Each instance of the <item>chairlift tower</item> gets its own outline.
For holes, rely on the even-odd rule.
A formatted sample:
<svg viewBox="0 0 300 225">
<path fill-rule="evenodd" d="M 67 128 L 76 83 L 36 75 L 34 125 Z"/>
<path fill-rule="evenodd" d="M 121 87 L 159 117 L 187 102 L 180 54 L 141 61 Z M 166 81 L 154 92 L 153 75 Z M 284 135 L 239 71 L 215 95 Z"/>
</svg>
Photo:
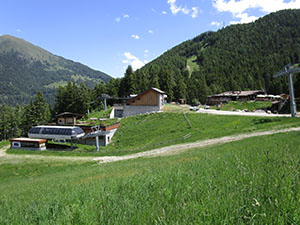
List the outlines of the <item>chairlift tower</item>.
<svg viewBox="0 0 300 225">
<path fill-rule="evenodd" d="M 104 103 L 105 111 L 107 111 L 107 99 L 113 99 L 113 97 L 108 95 L 109 94 L 101 94 L 100 99 L 104 100 Z"/>
<path fill-rule="evenodd" d="M 288 75 L 289 89 L 290 100 L 290 104 L 291 116 L 296 118 L 297 114 L 295 99 L 294 95 L 293 78 L 293 73 L 299 73 L 300 71 L 300 67 L 294 68 L 292 64 L 291 63 L 287 65 L 286 65 L 283 70 L 279 72 L 274 75 L 273 74 L 273 78 L 276 78 L 280 76 L 287 75 Z"/>
</svg>

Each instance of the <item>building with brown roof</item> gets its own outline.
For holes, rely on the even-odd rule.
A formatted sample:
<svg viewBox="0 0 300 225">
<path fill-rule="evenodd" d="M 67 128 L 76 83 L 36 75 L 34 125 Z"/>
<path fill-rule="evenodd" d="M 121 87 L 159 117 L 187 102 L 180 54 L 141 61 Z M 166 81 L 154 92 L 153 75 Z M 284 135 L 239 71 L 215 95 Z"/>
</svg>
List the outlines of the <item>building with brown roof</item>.
<svg viewBox="0 0 300 225">
<path fill-rule="evenodd" d="M 260 95 L 265 95 L 266 93 L 265 91 L 261 90 L 252 90 L 250 91 L 232 91 L 226 92 L 219 94 L 213 95 L 208 97 L 206 104 L 211 106 L 221 104 L 226 103 L 230 101 L 247 101 L 256 100 L 257 96 Z"/>
</svg>

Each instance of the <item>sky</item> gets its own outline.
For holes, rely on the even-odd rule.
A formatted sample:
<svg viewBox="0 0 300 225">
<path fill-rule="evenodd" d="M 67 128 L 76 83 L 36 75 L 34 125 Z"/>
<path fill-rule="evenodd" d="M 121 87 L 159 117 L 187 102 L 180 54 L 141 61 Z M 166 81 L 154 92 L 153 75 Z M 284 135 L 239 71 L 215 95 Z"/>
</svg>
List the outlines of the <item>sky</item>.
<svg viewBox="0 0 300 225">
<path fill-rule="evenodd" d="M 106 73 L 116 78 L 124 76 L 126 68 L 130 65 L 136 70 L 173 47 L 206 31 L 216 31 L 224 26 L 240 23 L 249 23 L 269 13 L 288 8 L 300 8 L 300 0 L 165 0 L 0 0 L 0 35 L 7 34 L 24 39 L 55 54 L 84 64 L 92 68 Z"/>
</svg>

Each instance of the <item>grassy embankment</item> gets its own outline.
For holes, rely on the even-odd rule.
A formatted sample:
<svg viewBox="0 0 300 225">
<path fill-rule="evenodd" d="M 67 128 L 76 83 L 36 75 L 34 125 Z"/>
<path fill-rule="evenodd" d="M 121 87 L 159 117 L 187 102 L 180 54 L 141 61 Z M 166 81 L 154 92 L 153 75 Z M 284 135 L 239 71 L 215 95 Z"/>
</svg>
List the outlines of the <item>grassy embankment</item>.
<svg viewBox="0 0 300 225">
<path fill-rule="evenodd" d="M 8 145 L 9 145 L 9 140 L 4 140 L 6 141 L 0 141 L 0 149 Z"/>
<path fill-rule="evenodd" d="M 117 122 L 118 120 L 117 118 L 109 119 L 110 114 L 112 110 L 112 107 L 108 107 L 107 111 L 101 110 L 103 111 L 94 111 L 87 115 L 79 121 L 81 123 L 85 125 L 93 126 L 100 125 L 108 126 Z M 101 120 L 100 122 L 100 119 L 104 119 L 106 120 Z"/>
<path fill-rule="evenodd" d="M 300 160 L 300 144 L 299 131 L 290 133 L 252 138 L 217 146 L 213 146 L 203 149 L 195 149 L 173 156 L 150 158 L 145 158 L 101 165 L 70 162 L 66 165 L 60 162 L 38 162 L 27 160 L 22 164 L 12 164 L 8 161 L 0 165 L 0 212 L 0 224 L 300 224 L 300 178 L 299 174 Z"/>
<path fill-rule="evenodd" d="M 220 107 L 214 106 L 210 108 L 212 109 L 216 109 L 229 111 L 244 110 L 254 111 L 258 109 L 266 109 L 271 107 L 272 106 L 272 102 L 268 101 L 232 101 L 226 104 L 222 104 L 222 106 Z"/>
<path fill-rule="evenodd" d="M 299 126 L 300 124 L 298 118 L 267 118 L 255 117 L 233 116 L 226 116 L 191 113 L 185 114 L 192 125 L 191 128 L 182 113 L 159 113 L 157 114 L 140 115 L 122 119 L 121 124 L 113 139 L 112 143 L 105 147 L 100 148 L 100 152 L 96 152 L 95 146 L 78 145 L 77 149 L 73 151 L 62 152 L 58 151 L 49 151 L 33 152 L 18 150 L 9 150 L 8 153 L 29 154 L 56 155 L 98 156 L 105 155 L 125 155 L 170 145 L 214 138 L 231 135 L 269 129 L 277 129 L 286 127 Z"/>
</svg>

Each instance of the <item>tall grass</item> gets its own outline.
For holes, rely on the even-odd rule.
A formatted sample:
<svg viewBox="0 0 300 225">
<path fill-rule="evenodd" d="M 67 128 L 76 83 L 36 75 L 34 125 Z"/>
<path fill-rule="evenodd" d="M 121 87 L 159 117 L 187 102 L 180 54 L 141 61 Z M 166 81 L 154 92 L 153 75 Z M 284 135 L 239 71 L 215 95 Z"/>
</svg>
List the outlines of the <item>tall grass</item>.
<svg viewBox="0 0 300 225">
<path fill-rule="evenodd" d="M 0 212 L 0 224 L 300 224 L 300 178 L 299 174 L 300 160 L 300 145 L 299 132 L 252 138 L 237 142 L 201 149 L 196 149 L 177 155 L 165 157 L 139 159 L 100 165 L 82 165 L 77 168 L 62 170 L 56 173 L 41 172 L 39 176 L 29 178 L 23 175 L 17 176 L 9 175 L 5 181 L 0 180 Z"/>
</svg>

